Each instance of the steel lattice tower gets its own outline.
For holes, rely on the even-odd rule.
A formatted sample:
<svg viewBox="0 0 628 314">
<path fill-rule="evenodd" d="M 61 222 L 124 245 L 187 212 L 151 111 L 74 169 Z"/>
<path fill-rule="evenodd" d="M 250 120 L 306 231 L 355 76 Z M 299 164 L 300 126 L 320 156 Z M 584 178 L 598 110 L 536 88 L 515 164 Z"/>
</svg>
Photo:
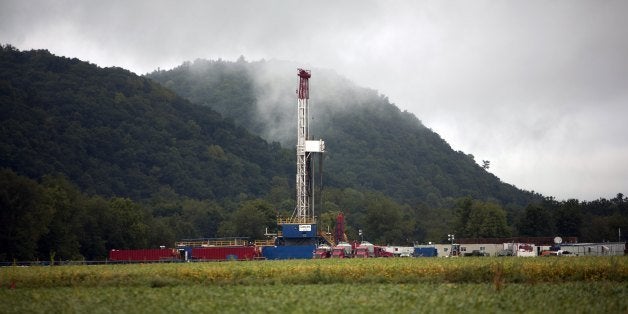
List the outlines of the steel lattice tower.
<svg viewBox="0 0 628 314">
<path fill-rule="evenodd" d="M 309 104 L 309 79 L 311 75 L 310 71 L 301 69 L 297 69 L 299 79 L 299 83 L 297 93 L 297 116 L 298 120 L 297 143 L 296 151 L 297 157 L 296 192 L 297 199 L 295 211 L 293 217 L 296 223 L 314 223 L 314 210 L 312 205 L 313 191 L 311 159 L 312 159 L 312 153 L 324 153 L 324 142 L 320 140 L 315 141 L 309 140 L 309 128 L 308 124 Z"/>
</svg>

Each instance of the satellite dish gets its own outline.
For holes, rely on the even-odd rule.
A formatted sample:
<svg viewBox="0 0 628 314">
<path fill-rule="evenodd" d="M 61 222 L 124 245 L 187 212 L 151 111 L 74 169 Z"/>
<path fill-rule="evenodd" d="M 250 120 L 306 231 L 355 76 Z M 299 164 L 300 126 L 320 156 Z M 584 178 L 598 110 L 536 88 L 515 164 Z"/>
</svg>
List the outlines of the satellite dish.
<svg viewBox="0 0 628 314">
<path fill-rule="evenodd" d="M 562 242 L 562 238 L 557 236 L 557 237 L 554 238 L 554 243 L 557 244 L 561 244 Z"/>
</svg>

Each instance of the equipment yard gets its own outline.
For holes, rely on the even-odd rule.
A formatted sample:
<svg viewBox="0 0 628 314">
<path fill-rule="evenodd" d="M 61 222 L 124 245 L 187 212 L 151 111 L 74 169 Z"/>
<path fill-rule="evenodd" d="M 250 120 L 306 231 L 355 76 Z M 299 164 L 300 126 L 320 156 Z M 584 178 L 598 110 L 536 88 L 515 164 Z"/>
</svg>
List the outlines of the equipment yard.
<svg viewBox="0 0 628 314">
<path fill-rule="evenodd" d="M 66 312 L 179 312 L 185 309 L 195 312 L 328 312 L 332 311 L 353 312 L 365 311 L 408 312 L 451 312 L 457 310 L 468 312 L 564 312 L 625 313 L 628 309 L 628 257 L 600 257 L 523 259 L 514 257 L 488 257 L 483 258 L 399 259 L 344 259 L 185 263 L 166 263 L 115 265 L 37 266 L 27 267 L 13 266 L 0 268 L 0 297 L 3 301 L 1 313 Z"/>
</svg>

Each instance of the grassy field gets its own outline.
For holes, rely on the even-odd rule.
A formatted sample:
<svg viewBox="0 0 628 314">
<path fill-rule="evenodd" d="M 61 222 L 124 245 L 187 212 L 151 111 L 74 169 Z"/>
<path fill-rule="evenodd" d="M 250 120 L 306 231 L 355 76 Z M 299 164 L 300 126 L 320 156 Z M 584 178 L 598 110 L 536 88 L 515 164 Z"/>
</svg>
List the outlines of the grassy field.
<svg viewBox="0 0 628 314">
<path fill-rule="evenodd" d="M 182 312 L 188 310 L 195 312 L 324 312 L 455 312 L 537 312 L 628 313 L 628 257 L 597 257 L 593 258 L 452 258 L 337 260 L 314 260 L 122 265 L 32 267 L 0 267 L 0 313 L 110 312 Z"/>
</svg>

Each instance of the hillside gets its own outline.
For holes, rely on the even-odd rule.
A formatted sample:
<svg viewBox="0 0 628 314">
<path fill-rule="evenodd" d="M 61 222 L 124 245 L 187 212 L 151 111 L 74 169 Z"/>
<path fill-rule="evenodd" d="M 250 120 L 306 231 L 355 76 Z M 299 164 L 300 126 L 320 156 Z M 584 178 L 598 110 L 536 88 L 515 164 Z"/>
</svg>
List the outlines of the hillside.
<svg viewBox="0 0 628 314">
<path fill-rule="evenodd" d="M 325 160 L 325 184 L 332 187 L 383 192 L 398 202 L 414 205 L 440 206 L 450 199 L 468 196 L 478 199 L 495 199 L 506 205 L 521 207 L 540 197 L 503 182 L 479 166 L 470 155 L 455 151 L 437 134 L 425 126 L 411 113 L 401 111 L 384 96 L 373 90 L 359 87 L 332 71 L 313 68 L 311 83 L 311 98 L 312 132 L 316 138 L 324 138 L 328 151 Z M 185 63 L 169 71 L 157 71 L 146 75 L 195 103 L 210 106 L 233 121 L 270 141 L 278 141 L 286 147 L 294 147 L 296 124 L 296 102 L 294 92 L 296 85 L 296 64 L 276 61 L 247 62 L 241 57 L 237 62 L 198 60 Z"/>
<path fill-rule="evenodd" d="M 109 249 L 154 247 L 193 237 L 237 236 L 262 237 L 266 227 L 273 228 L 275 213 L 289 214 L 294 206 L 294 150 L 281 147 L 294 147 L 295 112 L 293 64 L 204 61 L 183 64 L 184 71 L 155 72 L 172 78 L 161 84 L 119 68 L 101 68 L 83 61 L 55 56 L 44 50 L 21 51 L 3 45 L 0 56 L 0 225 L 13 227 L 0 230 L 0 260 L 46 258 L 53 252 L 63 259 L 103 259 Z M 355 240 L 359 228 L 368 230 L 368 240 L 384 243 L 407 243 L 413 241 L 436 241 L 450 230 L 456 197 L 470 195 L 477 199 L 495 198 L 505 203 L 512 212 L 510 224 L 515 222 L 516 212 L 526 201 L 527 194 L 505 184 L 478 167 L 469 156 L 451 150 L 445 141 L 425 127 L 411 114 L 402 112 L 374 91 L 357 87 L 329 71 L 319 71 L 319 80 L 312 79 L 313 133 L 326 139 L 329 152 L 326 156 L 324 206 L 318 207 L 322 228 L 331 227 L 337 211 L 347 212 L 347 233 Z M 189 89 L 180 93 L 200 96 L 186 100 L 169 90 L 180 88 L 179 83 Z"/>
<path fill-rule="evenodd" d="M 54 56 L 45 50 L 19 51 L 10 46 L 1 46 L 0 59 L 0 227 L 0 260 L 95 259 L 104 259 L 110 249 L 155 248 L 184 238 L 241 236 L 262 239 L 265 231 L 276 227 L 276 214 L 288 215 L 294 207 L 294 150 L 281 147 L 294 147 L 295 87 L 295 64 L 276 62 L 234 62 L 196 60 L 169 71 L 158 71 L 149 75 L 167 87 L 119 68 L 102 68 L 79 60 Z M 621 194 L 611 200 L 558 202 L 514 188 L 479 167 L 470 155 L 453 151 L 447 143 L 410 113 L 402 112 L 377 92 L 359 87 L 329 71 L 315 69 L 312 84 L 313 134 L 326 140 L 325 189 L 317 214 L 321 228 L 333 228 L 334 217 L 340 210 L 347 214 L 347 236 L 359 240 L 358 230 L 364 230 L 364 239 L 377 243 L 403 244 L 443 241 L 452 230 L 457 236 L 490 237 L 509 235 L 542 235 L 581 236 L 586 242 L 613 239 L 618 229 L 625 229 L 628 199 Z M 178 96 L 168 88 L 179 90 L 194 102 Z"/>
<path fill-rule="evenodd" d="M 270 144 L 224 118 L 210 107 L 195 105 L 149 79 L 141 77 L 121 68 L 103 68 L 75 59 L 57 57 L 44 50 L 19 52 L 8 45 L 0 50 L 0 168 L 9 168 L 21 175 L 36 179 L 49 174 L 61 174 L 67 177 L 82 190 L 90 194 L 130 197 L 137 200 L 146 199 L 166 191 L 200 199 L 218 199 L 242 197 L 258 197 L 267 194 L 274 176 L 286 177 L 293 173 L 291 154 L 277 143 Z"/>
</svg>

